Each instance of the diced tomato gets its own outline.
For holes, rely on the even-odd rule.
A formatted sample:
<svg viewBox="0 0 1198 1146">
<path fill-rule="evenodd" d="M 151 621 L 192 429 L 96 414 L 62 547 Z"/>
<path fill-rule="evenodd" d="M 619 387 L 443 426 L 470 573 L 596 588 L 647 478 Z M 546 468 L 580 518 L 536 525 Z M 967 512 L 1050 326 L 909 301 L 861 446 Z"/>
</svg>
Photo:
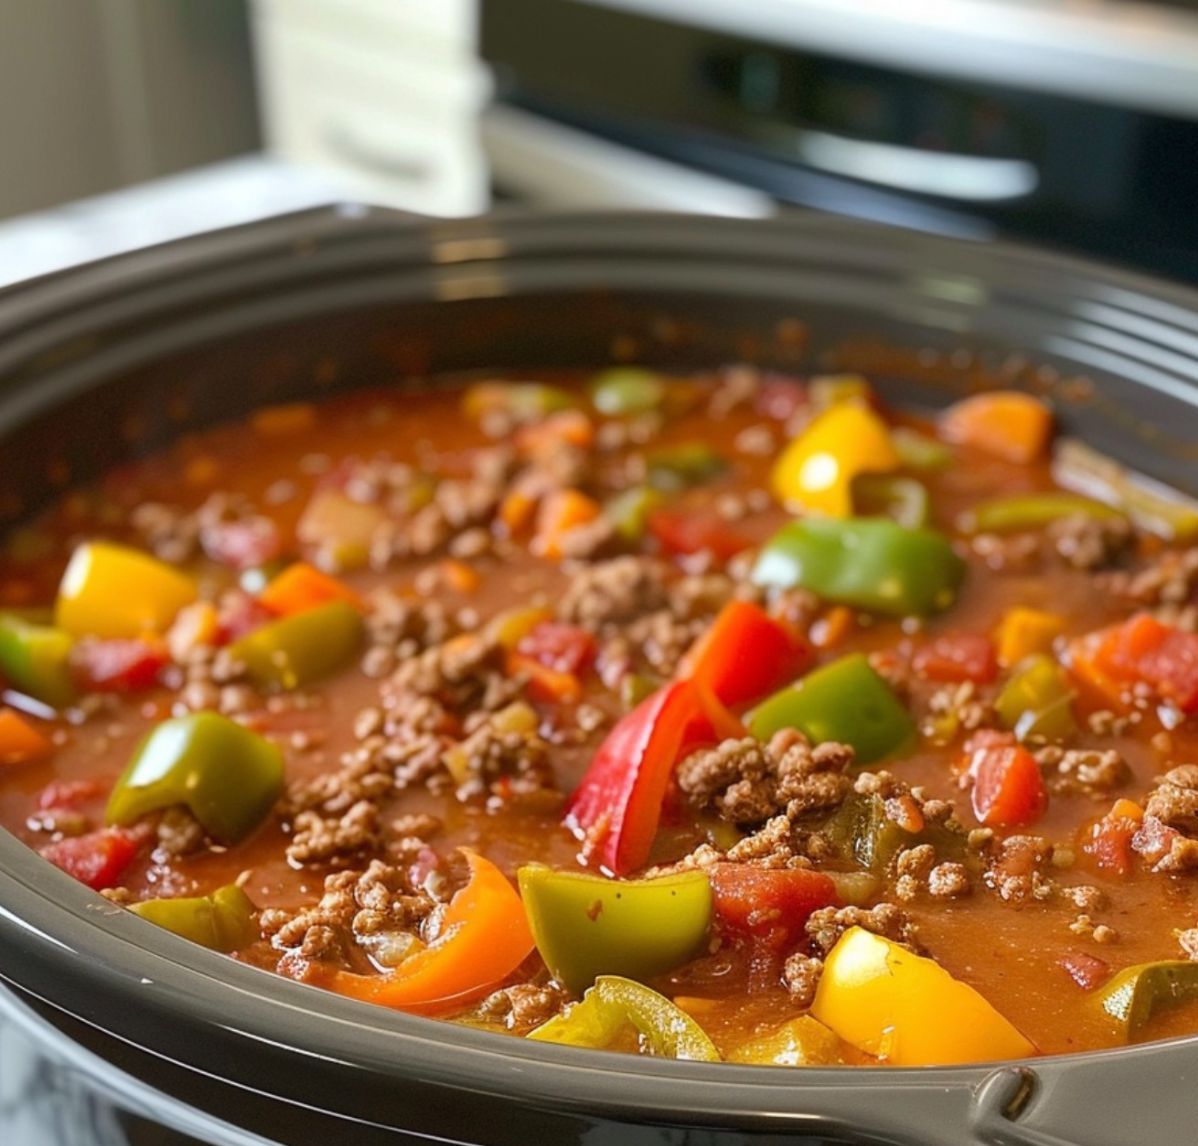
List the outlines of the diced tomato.
<svg viewBox="0 0 1198 1146">
<path fill-rule="evenodd" d="M 648 528 L 666 553 L 673 556 L 709 552 L 718 560 L 725 561 L 751 546 L 752 541 L 713 511 L 659 509 L 652 512 L 648 519 Z"/>
<path fill-rule="evenodd" d="M 746 734 L 743 725 L 705 690 L 690 680 L 674 682 L 659 689 L 618 722 L 597 750 L 585 775 L 567 804 L 563 823 L 582 838 L 587 855 L 595 855 L 613 874 L 624 875 L 645 864 L 659 823 L 664 797 L 676 764 L 693 748 Z"/>
<path fill-rule="evenodd" d="M 135 836 L 119 829 L 105 829 L 74 838 L 68 838 L 41 849 L 40 854 L 57 867 L 94 890 L 102 890 L 115 886 L 136 855 L 139 845 Z"/>
<path fill-rule="evenodd" d="M 804 869 L 767 869 L 738 864 L 720 863 L 709 870 L 715 916 L 726 929 L 750 938 L 775 950 L 791 947 L 802 937 L 807 920 L 815 909 L 840 904 L 835 884 L 826 874 Z"/>
<path fill-rule="evenodd" d="M 966 767 L 973 780 L 972 797 L 973 810 L 980 823 L 994 826 L 1018 826 L 1032 824 L 1043 815 L 1047 807 L 1047 794 L 1038 764 L 1029 752 L 1010 737 L 991 733 L 986 736 L 975 736 L 965 745 Z"/>
<path fill-rule="evenodd" d="M 204 528 L 201 533 L 201 543 L 207 556 L 218 563 L 240 570 L 258 567 L 277 558 L 282 550 L 282 542 L 274 522 L 264 516 L 252 516 L 244 519 L 215 523 Z"/>
<path fill-rule="evenodd" d="M 1118 800 L 1107 814 L 1084 829 L 1081 844 L 1082 852 L 1091 858 L 1096 866 L 1101 870 L 1122 876 L 1131 873 L 1133 862 L 1133 840 L 1140 830 L 1144 819 L 1142 809 L 1129 800 Z"/>
<path fill-rule="evenodd" d="M 998 671 L 997 653 L 993 641 L 987 636 L 962 632 L 943 634 L 917 649 L 912 657 L 912 667 L 917 674 L 925 679 L 943 683 L 959 683 L 968 681 L 978 684 L 989 684 L 996 678 Z"/>
<path fill-rule="evenodd" d="M 578 677 L 587 671 L 594 662 L 598 649 L 594 636 L 586 630 L 567 623 L 548 620 L 538 624 L 520 640 L 517 646 L 517 652 L 534 660 L 552 670 Z"/>
<path fill-rule="evenodd" d="M 97 640 L 86 639 L 78 642 L 72 651 L 72 671 L 80 687 L 85 691 L 102 692 L 131 692 L 153 687 L 158 681 L 159 675 L 169 662 L 167 650 L 161 642 L 141 639 L 119 639 Z"/>
<path fill-rule="evenodd" d="M 535 700 L 547 703 L 576 704 L 582 697 L 582 686 L 578 678 L 572 674 L 551 668 L 528 656 L 513 651 L 506 654 L 505 669 L 509 676 L 522 676 L 526 678 L 529 695 Z"/>
<path fill-rule="evenodd" d="M 1153 689 L 1161 698 L 1174 703 L 1186 714 L 1198 713 L 1198 633 L 1190 633 L 1164 625 L 1148 614 L 1139 614 L 1122 625 L 1108 631 L 1093 650 L 1093 661 L 1098 670 L 1119 681 L 1144 683 Z"/>
<path fill-rule="evenodd" d="M 1110 965 L 1102 959 L 1083 951 L 1069 950 L 1057 962 L 1083 991 L 1090 991 L 1108 979 L 1111 973 Z"/>
<path fill-rule="evenodd" d="M 711 626 L 687 654 L 679 675 L 693 680 L 710 691 L 725 705 L 736 706 L 759 698 L 799 676 L 812 663 L 813 653 L 808 641 L 785 622 L 772 618 L 757 605 L 744 601 L 733 601 L 724 607 Z"/>
<path fill-rule="evenodd" d="M 111 784 L 111 780 L 92 777 L 72 780 L 56 780 L 47 785 L 37 796 L 37 806 L 39 810 L 60 809 L 72 809 L 107 796 Z"/>
</svg>

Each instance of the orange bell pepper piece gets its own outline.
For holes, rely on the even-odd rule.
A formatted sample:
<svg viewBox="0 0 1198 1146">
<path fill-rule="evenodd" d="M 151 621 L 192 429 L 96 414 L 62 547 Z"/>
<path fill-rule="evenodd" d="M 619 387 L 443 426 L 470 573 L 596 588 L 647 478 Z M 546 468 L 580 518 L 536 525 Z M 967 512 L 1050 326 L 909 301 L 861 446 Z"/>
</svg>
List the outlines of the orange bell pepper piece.
<svg viewBox="0 0 1198 1146">
<path fill-rule="evenodd" d="M 11 709 L 0 709 L 0 767 L 16 767 L 44 759 L 53 753 L 53 746 L 50 740 Z"/>
<path fill-rule="evenodd" d="M 441 937 L 394 969 L 380 975 L 364 975 L 336 970 L 327 985 L 340 994 L 368 1002 L 410 1011 L 441 1011 L 486 991 L 511 974 L 533 950 L 534 941 L 516 888 L 492 862 L 471 851 L 462 849 L 470 868 L 470 881 L 450 900 Z"/>
<path fill-rule="evenodd" d="M 1012 667 L 1034 653 L 1051 653 L 1054 640 L 1064 632 L 1064 619 L 1057 614 L 1030 608 L 1016 606 L 1005 613 L 995 634 L 998 648 L 998 661 L 1005 667 Z"/>
<path fill-rule="evenodd" d="M 536 536 L 533 543 L 534 551 L 551 559 L 560 559 L 564 555 L 563 544 L 565 535 L 574 529 L 593 521 L 601 515 L 602 509 L 598 502 L 577 490 L 565 489 L 548 494 L 542 503 L 537 516 Z"/>
<path fill-rule="evenodd" d="M 1044 403 L 1029 394 L 1017 391 L 992 391 L 967 398 L 949 407 L 940 417 L 939 425 L 942 436 L 954 444 L 971 446 L 1013 463 L 1026 464 L 1039 459 L 1045 454 L 1053 428 L 1052 413 Z"/>
<path fill-rule="evenodd" d="M 322 572 L 305 562 L 296 562 L 279 573 L 261 590 L 258 601 L 277 616 L 291 616 L 337 600 L 345 601 L 361 611 L 363 604 L 358 594 L 341 581 Z"/>
</svg>

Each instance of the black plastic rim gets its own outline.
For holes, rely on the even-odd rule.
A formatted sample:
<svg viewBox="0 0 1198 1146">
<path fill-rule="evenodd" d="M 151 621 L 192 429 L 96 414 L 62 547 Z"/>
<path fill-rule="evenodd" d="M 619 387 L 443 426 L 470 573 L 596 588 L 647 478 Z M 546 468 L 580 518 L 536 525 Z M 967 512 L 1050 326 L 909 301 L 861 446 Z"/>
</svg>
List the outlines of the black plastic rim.
<svg viewBox="0 0 1198 1146">
<path fill-rule="evenodd" d="M 968 244 L 818 217 L 751 223 L 666 216 L 498 217 L 468 222 L 416 224 L 382 210 L 347 208 L 305 214 L 163 247 L 0 292 L 0 433 L 20 452 L 23 426 L 145 361 L 279 323 L 379 304 L 433 299 L 447 307 L 480 300 L 600 291 L 713 301 L 767 299 L 803 314 L 842 313 L 850 330 L 878 329 L 913 346 L 977 346 L 980 352 L 1022 351 L 1048 366 L 1045 379 L 1082 372 L 1096 381 L 1100 400 L 1077 415 L 1082 429 L 1102 446 L 1167 479 L 1194 487 L 1192 444 L 1198 393 L 1198 292 L 1097 266 L 1010 247 Z M 1141 1141 L 1176 1141 L 1191 1113 L 1175 1081 L 1198 1064 L 1198 1039 L 1030 1062 L 1019 1068 L 780 1070 L 665 1062 L 536 1045 L 356 1004 L 221 958 L 161 932 L 99 899 L 0 831 L 0 976 L 86 1022 L 189 1068 L 275 1098 L 382 1125 L 479 1142 L 524 1142 L 533 1134 L 579 1135 L 603 1123 L 795 1135 L 814 1134 L 898 1143 L 1027 1142 L 1122 1146 L 1130 1130 L 1126 1095 L 1135 1093 Z"/>
</svg>

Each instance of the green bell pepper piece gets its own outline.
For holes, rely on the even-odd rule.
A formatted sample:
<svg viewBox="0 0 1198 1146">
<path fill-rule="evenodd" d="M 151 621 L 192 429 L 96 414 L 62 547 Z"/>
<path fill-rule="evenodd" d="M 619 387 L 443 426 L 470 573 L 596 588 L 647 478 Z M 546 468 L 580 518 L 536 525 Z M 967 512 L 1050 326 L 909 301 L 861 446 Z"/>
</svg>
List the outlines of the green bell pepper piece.
<svg viewBox="0 0 1198 1146">
<path fill-rule="evenodd" d="M 1081 495 L 1058 491 L 1051 491 L 998 498 L 977 504 L 961 518 L 961 528 L 970 533 L 1002 533 L 1040 528 L 1062 518 L 1081 516 L 1095 520 L 1123 518 L 1123 514 L 1110 506 Z"/>
<path fill-rule="evenodd" d="M 1157 1010 L 1198 999 L 1198 963 L 1178 960 L 1154 962 L 1132 966 L 1114 975 L 1098 992 L 1097 999 L 1103 1010 L 1119 1024 L 1126 1038 L 1133 1038 Z"/>
<path fill-rule="evenodd" d="M 261 687 L 283 690 L 293 690 L 335 672 L 353 657 L 363 640 L 364 628 L 362 617 L 354 607 L 345 601 L 333 601 L 326 604 L 267 624 L 241 638 L 230 646 L 230 654 L 245 665 L 252 680 Z"/>
<path fill-rule="evenodd" d="M 631 367 L 617 367 L 603 371 L 592 380 L 590 391 L 591 400 L 596 410 L 608 416 L 634 415 L 654 411 L 662 405 L 667 395 L 667 385 L 660 375 L 646 369 Z"/>
<path fill-rule="evenodd" d="M 1038 652 L 1020 662 L 996 699 L 995 709 L 1005 726 L 1015 732 L 1020 742 L 1034 736 L 1054 740 L 1066 739 L 1078 730 L 1072 711 L 1072 702 L 1077 694 L 1070 686 L 1065 673 L 1052 657 Z"/>
<path fill-rule="evenodd" d="M 605 504 L 604 515 L 612 522 L 618 535 L 628 543 L 640 542 L 646 534 L 649 516 L 666 501 L 659 490 L 639 485 L 617 495 Z"/>
<path fill-rule="evenodd" d="M 64 708 L 75 700 L 77 692 L 70 670 L 69 658 L 74 641 L 69 634 L 53 626 L 34 623 L 11 613 L 2 613 L 0 617 L 0 672 L 15 689 L 56 708 Z"/>
<path fill-rule="evenodd" d="M 878 796 L 853 793 L 849 796 L 829 819 L 823 830 L 842 858 L 875 875 L 884 873 L 891 860 L 901 850 L 918 842 L 916 835 L 908 832 L 887 816 L 884 801 Z"/>
<path fill-rule="evenodd" d="M 855 864 L 869 875 L 862 879 L 858 873 L 855 878 L 861 881 L 857 888 L 850 877 L 829 873 L 846 903 L 852 903 L 854 893 L 862 903 L 878 890 L 878 878 L 885 874 L 892 859 L 902 849 L 925 843 L 933 845 L 939 859 L 965 859 L 965 836 L 941 825 L 928 825 L 916 834 L 905 830 L 887 815 L 885 801 L 876 794 L 851 793 L 820 829 L 831 842 L 842 860 Z"/>
<path fill-rule="evenodd" d="M 766 699 L 746 716 L 746 724 L 753 735 L 764 742 L 782 729 L 797 728 L 814 744 L 833 741 L 853 746 L 858 764 L 869 764 L 896 752 L 915 738 L 916 724 L 889 686 L 869 664 L 864 654 L 852 654 L 818 669 Z"/>
<path fill-rule="evenodd" d="M 707 936 L 712 908 L 712 895 L 707 875 L 699 870 L 645 880 L 617 881 L 586 873 L 555 871 L 542 865 L 527 865 L 518 871 L 519 887 L 535 942 L 551 974 L 577 995 L 606 973 L 642 980 L 667 972 L 692 958 Z"/>
<path fill-rule="evenodd" d="M 928 615 L 951 606 L 966 572 L 965 564 L 942 534 L 929 529 L 907 529 L 889 520 L 853 518 L 845 520 L 810 518 L 786 524 L 763 548 L 752 574 L 752 580 L 759 585 L 787 588 L 804 587 L 826 600 L 889 615 Z"/>
<path fill-rule="evenodd" d="M 639 1033 L 653 1055 L 677 1059 L 718 1062 L 721 1058 L 713 1043 L 696 1021 L 662 995 L 637 982 L 616 976 L 602 976 L 586 993 L 583 999 L 531 1032 L 527 1037 L 534 1040 L 595 1049 L 609 1049 L 630 1026 Z"/>
<path fill-rule="evenodd" d="M 907 427 L 900 427 L 891 428 L 891 442 L 904 467 L 919 472 L 931 472 L 945 469 L 952 464 L 955 456 L 953 449 L 937 439 Z"/>
<path fill-rule="evenodd" d="M 677 492 L 709 482 L 724 472 L 728 466 L 726 459 L 717 451 L 704 442 L 688 442 L 652 450 L 646 458 L 648 483 L 652 488 L 665 492 Z"/>
<path fill-rule="evenodd" d="M 283 755 L 276 745 L 232 720 L 213 712 L 200 712 L 162 722 L 142 740 L 113 789 L 106 810 L 106 822 L 111 825 L 127 825 L 152 812 L 184 804 L 213 839 L 222 844 L 232 844 L 248 835 L 262 822 L 284 789 Z"/>
<path fill-rule="evenodd" d="M 888 518 L 908 529 L 921 529 L 929 524 L 931 513 L 931 502 L 926 486 L 912 478 L 892 475 L 862 474 L 854 478 L 852 487 L 854 510 L 858 516 Z"/>
<path fill-rule="evenodd" d="M 131 905 L 129 910 L 156 925 L 211 949 L 226 953 L 248 947 L 259 935 L 254 919 L 255 906 L 243 890 L 235 885 L 227 885 L 206 896 L 198 897 L 153 899 Z"/>
</svg>

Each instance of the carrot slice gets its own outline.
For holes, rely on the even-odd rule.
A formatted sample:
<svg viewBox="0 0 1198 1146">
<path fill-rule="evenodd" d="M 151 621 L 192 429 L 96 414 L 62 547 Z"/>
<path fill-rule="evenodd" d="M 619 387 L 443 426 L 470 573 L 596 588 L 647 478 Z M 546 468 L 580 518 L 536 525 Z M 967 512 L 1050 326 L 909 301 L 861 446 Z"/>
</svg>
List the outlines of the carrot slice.
<svg viewBox="0 0 1198 1146">
<path fill-rule="evenodd" d="M 949 407 L 941 416 L 939 425 L 943 437 L 955 444 L 971 446 L 1013 463 L 1026 464 L 1037 460 L 1045 454 L 1052 431 L 1053 419 L 1050 409 L 1036 397 L 1017 391 L 992 391 L 968 398 Z"/>
</svg>

